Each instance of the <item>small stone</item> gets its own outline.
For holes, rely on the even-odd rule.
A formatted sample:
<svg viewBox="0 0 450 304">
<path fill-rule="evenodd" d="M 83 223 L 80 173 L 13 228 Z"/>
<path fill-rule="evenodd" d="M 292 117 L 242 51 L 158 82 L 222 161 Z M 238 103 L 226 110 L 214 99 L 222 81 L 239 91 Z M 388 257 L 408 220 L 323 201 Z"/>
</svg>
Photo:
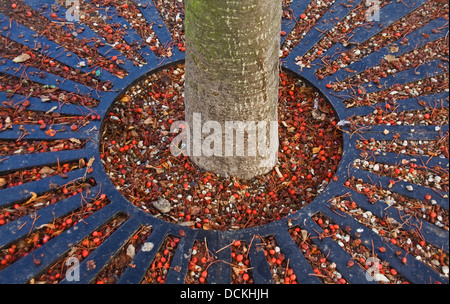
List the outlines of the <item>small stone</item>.
<svg viewBox="0 0 450 304">
<path fill-rule="evenodd" d="M 406 189 L 409 191 L 413 191 L 413 189 L 414 191 L 413 186 L 409 185 L 405 187 L 407 188 Z"/>
</svg>

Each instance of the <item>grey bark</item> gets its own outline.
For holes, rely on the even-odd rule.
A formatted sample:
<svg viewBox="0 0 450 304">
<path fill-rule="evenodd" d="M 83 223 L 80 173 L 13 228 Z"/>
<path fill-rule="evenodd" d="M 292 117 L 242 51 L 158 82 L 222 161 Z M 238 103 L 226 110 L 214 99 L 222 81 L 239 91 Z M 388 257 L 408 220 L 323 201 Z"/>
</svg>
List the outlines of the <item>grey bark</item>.
<svg viewBox="0 0 450 304">
<path fill-rule="evenodd" d="M 281 1 L 273 0 L 185 0 L 186 56 L 185 95 L 186 122 L 190 129 L 190 156 L 193 162 L 203 169 L 225 175 L 248 179 L 270 171 L 276 163 L 278 146 L 278 132 L 270 134 L 269 123 L 278 121 L 277 105 L 278 101 L 280 36 L 282 11 Z M 199 137 L 195 138 L 194 114 L 201 114 L 201 122 L 216 121 L 222 128 L 222 136 L 220 141 L 213 141 L 216 146 L 221 144 L 222 155 L 205 156 L 193 155 L 194 148 L 198 149 Z M 258 131 L 258 139 L 266 135 L 265 146 L 255 147 L 252 137 L 244 132 L 244 148 L 240 145 L 236 146 L 236 140 L 232 143 L 233 147 L 227 146 L 226 129 L 225 121 L 240 122 L 266 122 L 265 135 Z M 210 133 L 202 133 L 200 142 L 203 143 Z M 268 151 L 267 155 L 261 155 L 262 147 Z M 225 155 L 225 151 L 234 151 L 233 155 Z M 237 130 L 233 136 L 239 135 Z"/>
</svg>

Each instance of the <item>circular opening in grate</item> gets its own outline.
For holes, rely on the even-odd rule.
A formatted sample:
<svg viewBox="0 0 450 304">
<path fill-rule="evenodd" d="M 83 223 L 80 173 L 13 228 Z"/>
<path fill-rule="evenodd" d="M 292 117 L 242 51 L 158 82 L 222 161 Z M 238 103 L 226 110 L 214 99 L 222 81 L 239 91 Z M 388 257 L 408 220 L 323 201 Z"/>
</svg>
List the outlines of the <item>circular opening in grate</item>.
<svg viewBox="0 0 450 304">
<path fill-rule="evenodd" d="M 179 133 L 170 132 L 173 122 L 184 120 L 184 63 L 161 69 L 140 79 L 132 85 L 113 103 L 106 116 L 100 146 L 101 159 L 107 173 L 118 190 L 133 204 L 156 217 L 184 226 L 209 230 L 225 230 L 249 228 L 266 224 L 280 219 L 299 210 L 313 201 L 326 187 L 333 178 L 342 156 L 342 134 L 336 125 L 337 119 L 330 103 L 298 76 L 288 71 L 281 71 L 280 76 L 279 103 L 279 142 L 278 165 L 268 173 L 249 180 L 242 180 L 232 177 L 225 177 L 199 169 L 185 156 L 171 153 L 170 145 Z"/>
</svg>

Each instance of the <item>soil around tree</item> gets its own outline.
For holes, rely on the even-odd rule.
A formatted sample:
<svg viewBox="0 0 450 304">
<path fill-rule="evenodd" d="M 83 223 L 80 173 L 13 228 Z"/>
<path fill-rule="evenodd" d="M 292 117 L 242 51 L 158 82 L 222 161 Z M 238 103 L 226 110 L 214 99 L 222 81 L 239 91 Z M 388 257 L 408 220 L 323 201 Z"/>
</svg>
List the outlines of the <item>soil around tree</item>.
<svg viewBox="0 0 450 304">
<path fill-rule="evenodd" d="M 299 210 L 313 201 L 326 187 L 332 179 L 338 179 L 334 176 L 342 154 L 342 138 L 332 106 L 313 88 L 300 79 L 285 71 L 280 72 L 279 105 L 279 138 L 278 165 L 268 173 L 248 180 L 220 176 L 197 168 L 186 155 L 175 156 L 170 153 L 170 143 L 179 133 L 170 133 L 172 122 L 184 120 L 184 64 L 165 68 L 144 78 L 133 85 L 113 104 L 105 120 L 100 147 L 101 159 L 107 173 L 119 191 L 133 204 L 156 217 L 183 226 L 208 230 L 224 230 L 248 228 L 263 225 L 280 219 Z"/>
</svg>

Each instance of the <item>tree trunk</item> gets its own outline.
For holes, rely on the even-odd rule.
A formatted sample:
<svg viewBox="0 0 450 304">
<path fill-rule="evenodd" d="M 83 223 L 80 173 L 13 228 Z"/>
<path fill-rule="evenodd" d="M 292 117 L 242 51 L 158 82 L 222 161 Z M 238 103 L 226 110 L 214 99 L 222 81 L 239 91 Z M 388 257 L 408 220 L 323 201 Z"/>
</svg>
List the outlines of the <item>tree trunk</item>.
<svg viewBox="0 0 450 304">
<path fill-rule="evenodd" d="M 185 90 L 185 103 L 186 119 L 189 135 L 188 153 L 192 161 L 203 169 L 227 176 L 249 179 L 271 170 L 276 163 L 278 146 L 278 113 L 279 57 L 281 22 L 282 14 L 281 1 L 275 0 L 185 0 L 186 61 Z"/>
</svg>

